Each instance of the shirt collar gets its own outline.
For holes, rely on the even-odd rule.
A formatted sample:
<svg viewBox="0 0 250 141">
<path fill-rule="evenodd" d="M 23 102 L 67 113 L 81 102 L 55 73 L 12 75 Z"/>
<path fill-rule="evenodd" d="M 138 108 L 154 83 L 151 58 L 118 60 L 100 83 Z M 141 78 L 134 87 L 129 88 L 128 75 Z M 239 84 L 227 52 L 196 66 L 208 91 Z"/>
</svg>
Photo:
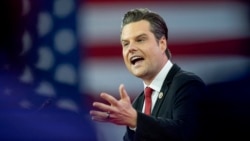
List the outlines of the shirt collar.
<svg viewBox="0 0 250 141">
<path fill-rule="evenodd" d="M 160 92 L 162 85 L 169 71 L 173 65 L 171 61 L 169 59 L 167 62 L 161 70 L 157 75 L 154 80 L 153 80 L 149 86 L 151 88 L 158 92 Z M 144 86 L 144 89 L 148 86 L 143 82 Z"/>
</svg>

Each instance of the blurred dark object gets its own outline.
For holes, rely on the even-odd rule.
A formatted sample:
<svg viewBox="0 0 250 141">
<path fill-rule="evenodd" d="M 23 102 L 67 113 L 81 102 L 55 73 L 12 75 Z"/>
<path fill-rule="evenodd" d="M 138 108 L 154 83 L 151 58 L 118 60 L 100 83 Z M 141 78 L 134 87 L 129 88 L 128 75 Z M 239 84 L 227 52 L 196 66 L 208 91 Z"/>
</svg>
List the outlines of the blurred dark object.
<svg viewBox="0 0 250 141">
<path fill-rule="evenodd" d="M 208 85 L 208 92 L 205 98 L 204 106 L 202 107 L 204 112 L 203 115 L 203 130 L 203 137 L 205 141 L 216 140 L 249 140 L 250 138 L 249 134 L 250 122 L 250 90 L 249 86 L 250 78 L 250 72 L 244 76 L 238 79 L 225 82 L 212 84 Z"/>
<path fill-rule="evenodd" d="M 22 42 L 20 37 L 21 37 L 24 31 L 23 31 L 21 18 L 22 10 L 20 5 L 22 5 L 22 1 L 4 0 L 0 1 L 0 16 L 1 20 L 0 25 L 0 69 L 1 73 L 8 71 L 13 73 L 12 75 L 16 74 L 17 73 L 21 73 L 20 71 L 24 65 L 23 61 L 21 60 L 24 58 L 20 57 L 20 56 L 22 49 Z"/>
</svg>

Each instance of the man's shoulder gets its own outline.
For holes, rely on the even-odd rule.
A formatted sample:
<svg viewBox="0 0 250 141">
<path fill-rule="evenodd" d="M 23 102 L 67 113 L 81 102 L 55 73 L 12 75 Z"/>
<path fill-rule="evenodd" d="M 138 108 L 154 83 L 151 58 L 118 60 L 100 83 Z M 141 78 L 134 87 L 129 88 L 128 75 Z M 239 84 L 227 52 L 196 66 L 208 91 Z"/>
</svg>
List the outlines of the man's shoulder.
<svg viewBox="0 0 250 141">
<path fill-rule="evenodd" d="M 204 83 L 200 76 L 199 76 L 193 72 L 188 71 L 181 69 L 179 69 L 175 74 L 173 77 L 173 80 L 171 81 L 180 83 L 185 83 L 193 81 L 196 82 L 194 81 L 201 83 L 205 84 Z"/>
</svg>

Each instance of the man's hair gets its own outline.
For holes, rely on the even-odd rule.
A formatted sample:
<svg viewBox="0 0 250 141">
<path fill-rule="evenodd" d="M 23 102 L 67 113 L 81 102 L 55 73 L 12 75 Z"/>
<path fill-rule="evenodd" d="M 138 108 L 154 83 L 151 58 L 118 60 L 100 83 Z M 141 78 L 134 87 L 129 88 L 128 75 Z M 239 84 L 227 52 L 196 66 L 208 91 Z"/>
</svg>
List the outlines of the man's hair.
<svg viewBox="0 0 250 141">
<path fill-rule="evenodd" d="M 139 8 L 137 9 L 133 9 L 129 11 L 126 13 L 125 14 L 122 20 L 121 29 L 122 30 L 124 26 L 128 24 L 133 22 L 137 22 L 143 20 L 145 20 L 149 22 L 151 27 L 151 31 L 154 35 L 158 42 L 163 36 L 167 39 L 165 40 L 168 40 L 168 29 L 166 24 L 163 18 L 158 14 L 149 10 L 150 9 L 144 8 Z M 171 54 L 169 49 L 167 48 L 165 51 L 166 54 L 169 59 L 171 58 Z"/>
</svg>

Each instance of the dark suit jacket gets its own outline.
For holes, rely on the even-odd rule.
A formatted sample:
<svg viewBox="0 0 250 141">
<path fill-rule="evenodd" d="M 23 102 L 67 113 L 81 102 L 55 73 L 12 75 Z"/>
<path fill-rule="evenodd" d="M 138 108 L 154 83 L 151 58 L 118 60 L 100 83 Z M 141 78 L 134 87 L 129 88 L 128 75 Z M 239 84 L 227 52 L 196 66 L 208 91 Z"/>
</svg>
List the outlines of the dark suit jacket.
<svg viewBox="0 0 250 141">
<path fill-rule="evenodd" d="M 176 64 L 174 64 L 164 81 L 161 91 L 163 93 L 163 97 L 157 99 L 156 103 L 151 116 L 148 116 L 142 113 L 141 113 L 143 105 L 144 99 L 144 95 L 143 91 L 133 102 L 133 107 L 136 109 L 138 114 L 137 119 L 137 124 L 136 131 L 130 130 L 127 126 L 127 131 L 124 137 L 124 141 L 192 141 L 197 140 L 198 135 L 199 115 L 199 104 L 202 94 L 205 90 L 205 84 L 199 77 L 192 73 L 181 70 Z"/>
</svg>

